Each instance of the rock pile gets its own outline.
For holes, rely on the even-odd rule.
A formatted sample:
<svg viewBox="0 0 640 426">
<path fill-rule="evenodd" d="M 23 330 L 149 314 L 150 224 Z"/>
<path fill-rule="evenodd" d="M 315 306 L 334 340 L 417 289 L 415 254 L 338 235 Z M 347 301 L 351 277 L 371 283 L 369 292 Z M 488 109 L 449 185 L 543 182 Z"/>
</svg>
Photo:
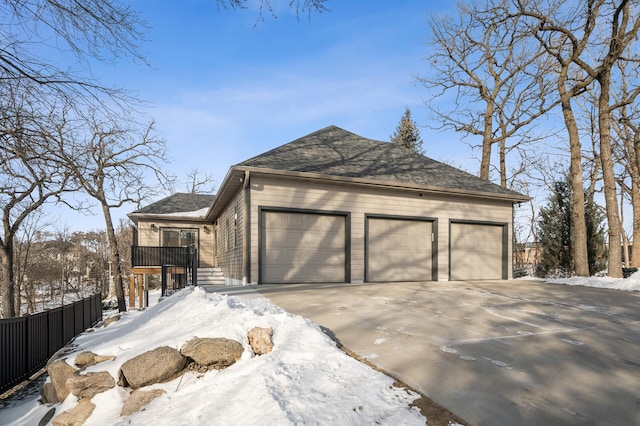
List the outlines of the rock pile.
<svg viewBox="0 0 640 426">
<path fill-rule="evenodd" d="M 160 347 L 138 355 L 124 362 L 119 368 L 117 385 L 132 389 L 120 412 L 120 416 L 128 416 L 140 410 L 154 399 L 163 395 L 165 391 L 161 389 L 142 389 L 146 386 L 169 381 L 181 375 L 187 369 L 203 372 L 213 369 L 223 369 L 232 365 L 241 358 L 244 348 L 240 342 L 224 338 L 204 338 L 194 337 L 183 344 L 180 350 L 166 346 Z M 96 395 L 115 387 L 117 382 L 107 371 L 91 372 L 83 372 L 87 367 L 110 361 L 116 360 L 115 356 L 97 354 L 88 351 L 78 354 L 75 358 L 75 366 L 70 366 L 64 358 L 50 363 L 47 370 L 51 381 L 43 385 L 40 393 L 44 404 L 55 404 L 64 401 L 70 393 L 78 399 L 78 404 L 72 409 L 61 413 L 52 420 L 54 426 L 82 425 L 91 415 L 96 405 L 90 400 Z M 272 336 L 274 329 L 255 327 L 246 334 L 253 354 L 262 355 L 269 353 L 273 348 Z"/>
</svg>

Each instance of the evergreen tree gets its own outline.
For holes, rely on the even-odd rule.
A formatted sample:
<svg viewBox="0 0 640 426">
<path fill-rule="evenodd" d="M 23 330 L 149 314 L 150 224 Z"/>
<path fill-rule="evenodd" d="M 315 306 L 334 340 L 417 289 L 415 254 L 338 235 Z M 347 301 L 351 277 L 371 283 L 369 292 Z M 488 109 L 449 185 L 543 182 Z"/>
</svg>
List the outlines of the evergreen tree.
<svg viewBox="0 0 640 426">
<path fill-rule="evenodd" d="M 572 199 L 571 188 L 566 181 L 556 181 L 554 185 L 553 192 L 546 207 L 541 208 L 537 225 L 538 231 L 538 239 L 541 250 L 541 257 L 536 269 L 536 275 L 542 277 L 549 277 L 554 275 L 567 276 L 572 270 L 572 250 L 573 252 L 571 233 L 571 203 Z"/>
<path fill-rule="evenodd" d="M 395 132 L 391 137 L 391 142 L 395 143 L 401 146 L 412 150 L 417 153 L 422 154 L 424 153 L 422 139 L 417 128 L 417 124 L 412 119 L 410 109 L 407 107 L 397 127 Z"/>
<path fill-rule="evenodd" d="M 541 250 L 541 257 L 536 269 L 536 275 L 541 277 L 560 276 L 572 276 L 574 269 L 574 250 L 572 222 L 573 207 L 572 203 L 573 197 L 572 187 L 568 175 L 565 180 L 555 182 L 548 204 L 540 210 L 537 227 L 538 239 Z M 587 245 L 589 270 L 590 276 L 606 268 L 607 262 L 605 243 L 605 230 L 603 226 L 604 215 L 595 203 L 592 197 L 585 197 L 584 211 L 587 229 Z"/>
<path fill-rule="evenodd" d="M 606 230 L 603 224 L 605 217 L 602 211 L 594 202 L 592 197 L 585 197 L 586 201 L 585 210 L 585 218 L 587 230 L 587 249 L 589 269 L 590 276 L 606 269 L 608 260 L 605 239 Z"/>
</svg>

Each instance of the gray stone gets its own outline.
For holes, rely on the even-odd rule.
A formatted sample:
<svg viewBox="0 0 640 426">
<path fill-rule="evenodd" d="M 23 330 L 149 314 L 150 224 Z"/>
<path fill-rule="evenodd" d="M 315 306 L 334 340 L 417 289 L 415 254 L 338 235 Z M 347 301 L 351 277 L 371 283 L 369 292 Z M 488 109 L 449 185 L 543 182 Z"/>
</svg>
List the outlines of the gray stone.
<svg viewBox="0 0 640 426">
<path fill-rule="evenodd" d="M 69 395 L 69 389 L 65 386 L 68 379 L 77 373 L 78 369 L 71 366 L 64 360 L 58 360 L 50 364 L 47 368 L 47 372 L 55 389 L 57 400 L 61 402 Z"/>
<path fill-rule="evenodd" d="M 237 341 L 225 338 L 203 338 L 195 337 L 186 342 L 180 351 L 183 355 L 190 358 L 198 365 L 216 368 L 223 368 L 233 364 L 240 359 L 244 350 L 243 346 Z"/>
<path fill-rule="evenodd" d="M 248 332 L 248 339 L 251 346 L 255 354 L 260 355 L 266 354 L 272 351 L 273 347 L 272 337 L 273 333 L 273 328 L 267 328 L 255 327 Z"/>
<path fill-rule="evenodd" d="M 129 386 L 133 389 L 137 389 L 141 387 L 156 383 L 164 382 L 174 377 L 186 367 L 187 359 L 177 350 L 167 346 L 163 346 L 139 355 L 123 363 L 120 370 L 120 379 L 118 383 L 122 386 Z"/>
<path fill-rule="evenodd" d="M 91 415 L 96 406 L 88 399 L 82 399 L 73 409 L 64 412 L 54 418 L 52 422 L 54 426 L 82 426 Z"/>
<path fill-rule="evenodd" d="M 66 383 L 66 386 L 73 395 L 82 398 L 91 398 L 95 395 L 115 387 L 115 379 L 107 372 L 104 371 L 100 372 L 92 372 L 85 374 L 77 374 L 69 378 Z"/>
<path fill-rule="evenodd" d="M 113 360 L 117 357 L 113 356 L 101 356 L 94 353 L 90 351 L 86 351 L 77 355 L 75 359 L 75 363 L 77 367 L 82 368 L 96 364 L 102 362 L 109 360 Z"/>
<path fill-rule="evenodd" d="M 127 416 L 139 411 L 143 407 L 147 405 L 154 399 L 166 393 L 163 389 L 154 389 L 146 391 L 137 389 L 133 391 L 129 396 L 122 407 L 120 415 L 123 416 Z"/>
<path fill-rule="evenodd" d="M 107 318 L 104 323 L 104 327 L 106 327 L 115 322 L 119 321 L 120 319 L 120 315 L 114 315 L 114 316 Z"/>
</svg>

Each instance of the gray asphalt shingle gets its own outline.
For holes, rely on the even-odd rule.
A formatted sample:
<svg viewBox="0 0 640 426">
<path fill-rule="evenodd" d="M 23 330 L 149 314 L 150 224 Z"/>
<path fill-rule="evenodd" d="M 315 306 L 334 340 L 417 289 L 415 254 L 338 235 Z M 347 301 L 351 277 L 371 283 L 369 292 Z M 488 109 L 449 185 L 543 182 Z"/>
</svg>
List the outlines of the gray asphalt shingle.
<svg viewBox="0 0 640 426">
<path fill-rule="evenodd" d="M 521 194 L 505 188 L 491 182 L 391 143 L 368 139 L 334 126 L 327 127 L 238 164 L 239 167 L 250 167 L 310 173 L 394 182 L 446 189 L 499 194 L 523 198 Z"/>
<path fill-rule="evenodd" d="M 133 212 L 135 214 L 167 214 L 185 212 L 193 212 L 210 206 L 216 195 L 206 194 L 176 193 Z"/>
</svg>

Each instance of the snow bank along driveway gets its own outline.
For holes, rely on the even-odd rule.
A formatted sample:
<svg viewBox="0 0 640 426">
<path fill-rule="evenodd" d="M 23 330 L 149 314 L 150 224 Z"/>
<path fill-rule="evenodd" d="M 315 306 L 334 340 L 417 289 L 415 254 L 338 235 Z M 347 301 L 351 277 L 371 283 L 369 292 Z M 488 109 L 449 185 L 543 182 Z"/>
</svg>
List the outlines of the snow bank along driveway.
<svg viewBox="0 0 640 426">
<path fill-rule="evenodd" d="M 342 344 L 421 391 L 474 425 L 509 425 L 640 424 L 640 293 L 606 289 L 569 286 L 516 280 L 472 283 L 466 282 L 395 283 L 370 284 L 258 286 L 254 288 L 288 311 L 302 315 L 331 330 Z"/>
</svg>

